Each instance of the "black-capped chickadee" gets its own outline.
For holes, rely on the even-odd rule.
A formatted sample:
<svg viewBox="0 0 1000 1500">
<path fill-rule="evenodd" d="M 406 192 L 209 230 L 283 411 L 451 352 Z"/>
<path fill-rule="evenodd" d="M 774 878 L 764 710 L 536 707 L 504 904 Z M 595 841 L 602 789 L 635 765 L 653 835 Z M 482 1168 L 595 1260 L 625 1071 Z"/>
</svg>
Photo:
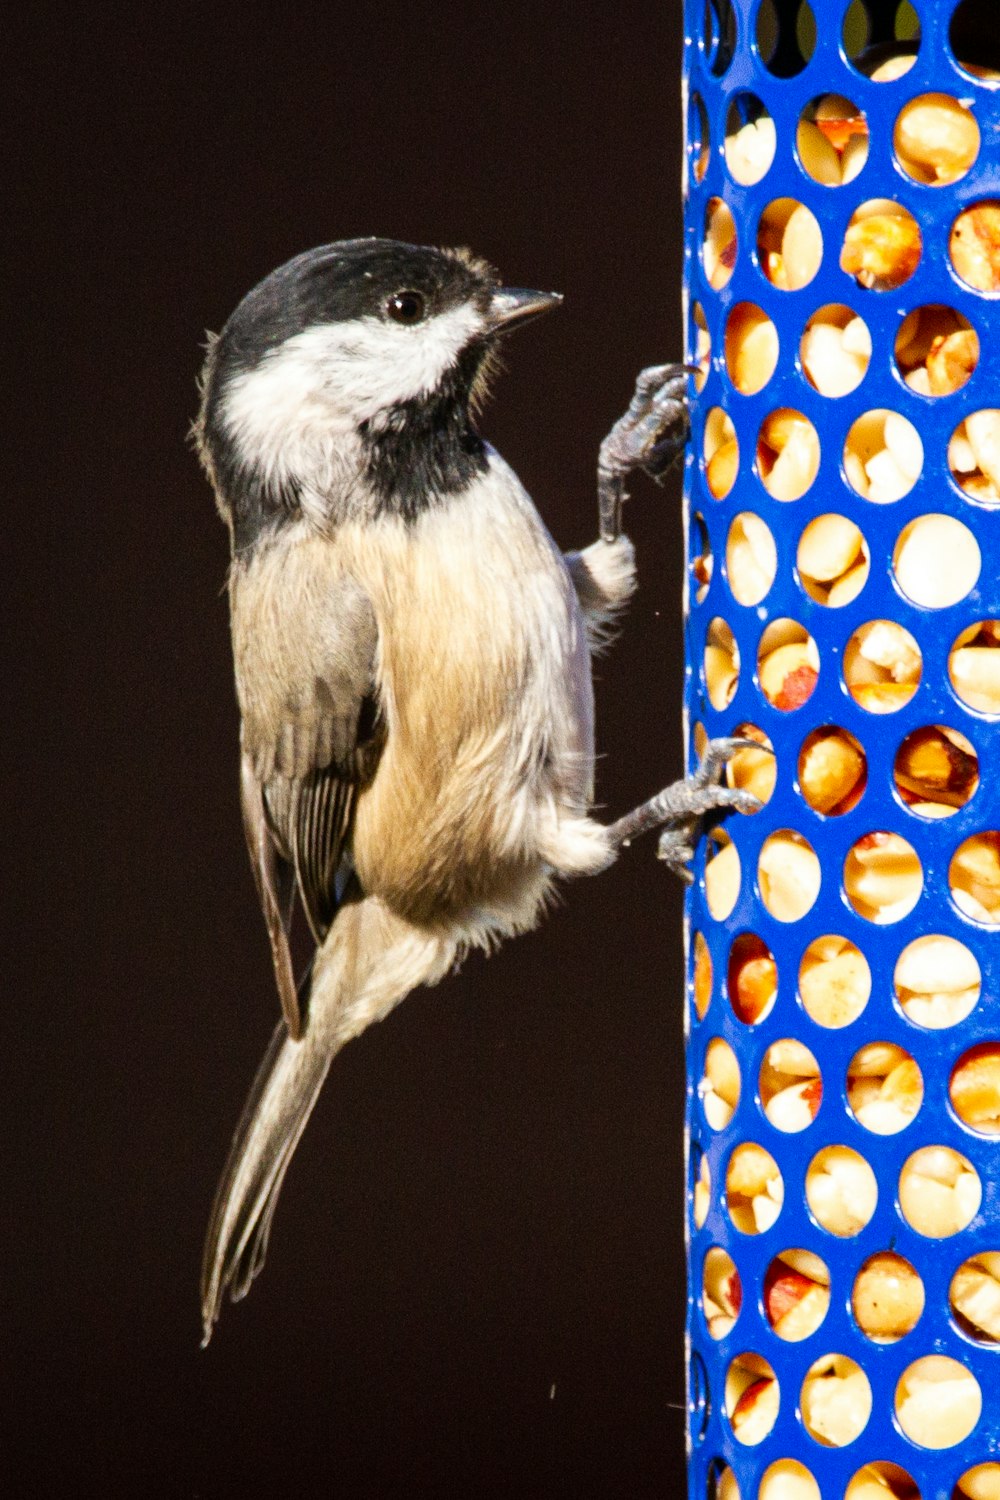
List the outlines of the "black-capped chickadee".
<svg viewBox="0 0 1000 1500">
<path fill-rule="evenodd" d="M 697 773 L 609 827 L 593 820 L 593 702 L 590 657 L 634 589 L 633 548 L 618 526 L 624 475 L 631 468 L 661 469 L 683 441 L 685 373 L 675 365 L 644 372 L 629 411 L 602 446 L 599 468 L 601 538 L 582 551 L 562 556 L 516 476 L 473 424 L 498 340 L 512 328 L 562 301 L 557 294 L 505 289 L 489 266 L 468 254 L 371 238 L 323 246 L 288 261 L 247 295 L 209 346 L 195 439 L 233 542 L 229 586 L 236 687 L 241 717 L 241 791 L 245 832 L 270 940 L 283 1016 L 254 1083 L 217 1192 L 206 1241 L 201 1291 L 204 1338 L 209 1339 L 225 1291 L 242 1298 L 261 1267 L 281 1183 L 335 1052 L 417 987 L 439 981 L 465 951 L 534 927 L 557 878 L 602 872 L 632 836 L 666 824 L 660 855 L 683 869 L 697 816 L 712 807 L 758 805 L 715 781 L 731 742 L 715 741 Z M 295 984 L 288 935 L 297 900 L 316 945 L 306 976 Z"/>
</svg>

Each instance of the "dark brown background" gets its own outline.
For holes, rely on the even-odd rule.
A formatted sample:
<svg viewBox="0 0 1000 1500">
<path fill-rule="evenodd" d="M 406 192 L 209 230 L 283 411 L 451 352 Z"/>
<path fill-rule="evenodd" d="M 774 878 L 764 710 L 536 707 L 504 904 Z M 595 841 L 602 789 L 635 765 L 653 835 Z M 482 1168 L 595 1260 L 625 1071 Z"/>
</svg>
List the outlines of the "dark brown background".
<svg viewBox="0 0 1000 1500">
<path fill-rule="evenodd" d="M 201 1235 L 227 1143 L 276 1014 L 267 949 L 241 841 L 236 792 L 236 732 L 223 585 L 227 541 L 186 440 L 202 337 L 269 268 L 313 243 L 366 232 L 475 247 L 516 283 L 563 290 L 563 312 L 517 336 L 483 430 L 517 469 L 564 546 L 594 535 L 594 453 L 642 364 L 679 354 L 679 6 L 624 0 L 614 6 L 244 4 L 169 4 L 160 20 L 82 7 L 76 20 L 24 7 L 4 89 L 16 112 L 14 316 L 6 337 L 16 373 L 6 395 L 6 553 L 11 558 L 6 901 L 18 924 L 5 945 L 4 1147 L 0 1471 L 31 1495 L 575 1496 L 578 1500 L 679 1494 L 682 1479 L 682 1031 L 679 891 L 644 845 L 604 879 L 574 886 L 542 930 L 412 999 L 340 1056 L 285 1188 L 266 1272 L 247 1303 L 227 1310 L 210 1350 L 200 1352 L 196 1294 Z M 679 485 L 637 485 L 630 512 L 643 584 L 622 641 L 599 669 L 600 799 L 616 815 L 680 770 Z"/>
</svg>

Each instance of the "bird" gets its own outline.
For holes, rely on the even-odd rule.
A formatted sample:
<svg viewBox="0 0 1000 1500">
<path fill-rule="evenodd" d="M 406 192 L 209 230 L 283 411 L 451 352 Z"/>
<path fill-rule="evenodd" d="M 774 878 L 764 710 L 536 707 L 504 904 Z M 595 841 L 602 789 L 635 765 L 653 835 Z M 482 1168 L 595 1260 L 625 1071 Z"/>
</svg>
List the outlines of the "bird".
<svg viewBox="0 0 1000 1500">
<path fill-rule="evenodd" d="M 465 953 L 535 927 L 560 879 L 603 872 L 635 836 L 661 827 L 660 856 L 685 875 L 700 816 L 714 808 L 756 808 L 750 795 L 720 783 L 719 773 L 737 740 L 713 740 L 694 773 L 608 826 L 592 817 L 594 756 L 592 654 L 605 643 L 635 587 L 634 548 L 620 527 L 625 478 L 639 468 L 658 477 L 684 443 L 687 371 L 673 364 L 643 370 L 628 410 L 601 445 L 598 465 L 599 537 L 581 551 L 562 554 L 515 473 L 479 433 L 477 422 L 502 343 L 513 329 L 560 304 L 559 294 L 506 287 L 490 264 L 468 252 L 371 237 L 338 241 L 299 254 L 255 285 L 208 344 L 192 436 L 232 544 L 227 584 L 240 729 L 240 800 L 246 841 L 271 949 L 282 1014 L 240 1119 L 211 1211 L 200 1278 L 203 1343 L 208 1344 L 226 1294 L 239 1301 L 263 1265 L 278 1196 L 290 1161 L 336 1052 L 418 987 L 438 983 Z M 295 909 L 306 921 L 313 955 L 297 980 L 289 942 Z"/>
</svg>

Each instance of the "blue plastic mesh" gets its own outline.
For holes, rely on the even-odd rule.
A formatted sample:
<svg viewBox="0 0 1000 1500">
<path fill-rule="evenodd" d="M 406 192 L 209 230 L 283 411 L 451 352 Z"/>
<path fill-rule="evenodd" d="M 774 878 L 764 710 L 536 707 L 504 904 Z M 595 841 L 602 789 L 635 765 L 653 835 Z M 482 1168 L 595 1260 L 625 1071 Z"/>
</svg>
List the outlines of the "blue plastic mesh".
<svg viewBox="0 0 1000 1500">
<path fill-rule="evenodd" d="M 731 1466 L 743 1500 L 756 1496 L 764 1470 L 778 1459 L 797 1459 L 814 1475 L 823 1497 L 840 1497 L 863 1464 L 895 1463 L 912 1475 L 923 1497 L 949 1497 L 966 1469 L 1000 1455 L 1000 1347 L 956 1321 L 948 1299 L 953 1274 L 970 1256 L 1000 1248 L 1000 1138 L 963 1124 L 949 1099 L 950 1072 L 971 1046 L 1000 1040 L 1000 927 L 963 913 L 949 887 L 949 862 L 963 839 L 1000 827 L 1000 784 L 993 782 L 996 714 L 970 709 L 949 680 L 949 652 L 962 631 L 1000 615 L 1000 505 L 965 493 L 948 467 L 949 439 L 967 414 L 1000 405 L 992 350 L 1000 335 L 1000 304 L 961 281 L 949 255 L 951 228 L 962 210 L 1000 193 L 1000 89 L 959 69 L 948 42 L 953 3 L 915 0 L 921 38 L 915 65 L 896 81 L 874 82 L 847 55 L 841 29 L 849 0 L 813 0 L 815 51 L 799 71 L 794 4 L 774 7 L 780 42 L 769 72 L 756 41 L 760 0 L 686 0 L 686 71 L 689 127 L 686 231 L 690 359 L 697 355 L 696 303 L 712 342 L 707 378 L 695 397 L 686 478 L 691 563 L 687 703 L 693 762 L 699 724 L 713 738 L 750 722 L 770 737 L 777 759 L 777 787 L 762 812 L 724 820 L 742 864 L 738 899 L 725 921 L 712 919 L 706 898 L 704 842 L 688 907 L 690 932 L 704 937 L 712 967 L 710 1001 L 701 1019 L 695 1001 L 693 941 L 690 953 L 688 1087 L 692 1187 L 704 1157 L 711 1183 L 707 1218 L 698 1226 L 689 1194 L 690 1495 L 712 1496 L 722 1466 Z M 946 1029 L 926 1029 L 910 1021 L 894 995 L 894 968 L 904 947 L 928 933 L 955 937 L 975 955 L 982 973 L 981 997 L 966 1018 Z M 923 608 L 906 598 L 893 575 L 893 553 L 907 523 L 930 513 L 956 518 L 975 533 L 983 559 L 978 579 L 959 603 Z M 907 101 L 932 91 L 966 101 L 982 132 L 979 156 L 959 180 L 939 186 L 915 181 L 894 157 L 894 124 Z M 914 1360 L 949 1355 L 975 1376 L 982 1393 L 982 1412 L 966 1439 L 946 1449 L 926 1448 L 903 1431 L 894 1405 L 897 1382 Z M 894 756 L 909 732 L 935 724 L 961 732 L 978 753 L 981 783 L 952 816 L 920 817 L 894 783 Z M 910 310 L 933 304 L 955 309 L 977 331 L 983 356 L 962 389 L 933 398 L 907 386 L 893 356 L 897 333 Z M 965 1229 L 941 1239 L 917 1234 L 898 1206 L 899 1175 L 911 1153 L 928 1145 L 951 1147 L 972 1163 L 982 1182 L 982 1206 Z M 861 497 L 846 478 L 843 449 L 854 420 L 876 408 L 899 412 L 915 425 L 923 442 L 923 470 L 907 496 L 883 505 Z M 900 623 L 916 640 L 923 660 L 919 686 L 896 712 L 870 712 L 854 699 L 844 680 L 844 649 L 856 629 L 875 619 Z M 919 855 L 924 885 L 911 914 L 883 923 L 858 915 L 843 890 L 844 863 L 855 841 L 881 830 L 902 835 Z M 893 290 L 864 287 L 839 262 L 853 210 L 875 198 L 905 204 L 919 225 L 923 249 L 914 274 Z M 847 1101 L 847 1075 L 859 1047 L 893 1042 L 917 1061 L 924 1085 L 920 1111 L 899 1134 L 878 1135 L 860 1125 Z M 810 101 L 832 92 L 848 97 L 868 120 L 869 159 L 855 180 L 830 187 L 807 176 L 796 153 L 796 125 Z M 805 1010 L 796 981 L 805 948 L 826 933 L 841 935 L 865 954 L 873 980 L 863 1013 L 839 1030 L 819 1025 Z M 832 512 L 860 526 L 871 562 L 867 580 L 853 601 L 834 609 L 809 596 L 796 570 L 798 539 L 810 520 Z M 833 1144 L 850 1147 L 871 1164 L 878 1181 L 878 1207 L 861 1232 L 840 1238 L 817 1223 L 804 1198 L 807 1169 L 816 1153 Z M 804 373 L 798 348 L 808 318 L 829 304 L 846 305 L 867 323 L 873 348 L 867 373 L 853 392 L 835 398 L 820 394 Z M 857 1362 L 870 1382 L 874 1404 L 862 1433 L 844 1446 L 830 1446 L 809 1435 L 799 1394 L 812 1362 L 833 1352 Z M 905 1258 L 922 1278 L 925 1306 L 913 1330 L 893 1342 L 875 1342 L 860 1330 L 851 1307 L 854 1279 L 868 1256 L 891 1251 Z M 772 1257 L 791 1247 L 814 1251 L 830 1269 L 831 1301 L 820 1327 L 798 1343 L 777 1336 L 765 1309 L 764 1276 Z M 803 740 L 819 726 L 838 726 L 854 737 L 867 756 L 867 782 L 857 804 L 838 815 L 817 812 L 804 798 L 796 770 Z M 770 281 L 756 238 L 762 211 L 780 197 L 809 206 L 822 232 L 822 263 L 810 284 L 787 292 Z M 807 1129 L 783 1134 L 766 1116 L 757 1081 L 767 1048 L 786 1037 L 808 1046 L 822 1073 L 822 1101 Z M 819 435 L 819 475 L 801 498 L 784 502 L 767 493 L 755 455 L 761 422 L 782 407 L 806 415 Z M 811 909 L 797 921 L 778 921 L 765 906 L 756 869 L 764 840 L 785 828 L 799 832 L 818 856 L 822 885 Z M 761 690 L 756 653 L 766 625 L 781 618 L 797 621 L 815 641 L 820 669 L 811 696 L 798 708 L 778 708 Z M 727 1208 L 726 1175 L 733 1150 L 746 1141 L 765 1147 L 780 1170 L 785 1196 L 775 1222 L 759 1234 L 740 1232 Z M 742 302 L 754 303 L 773 320 L 781 350 L 774 373 L 757 395 L 738 392 L 726 364 L 726 318 Z M 749 1447 L 736 1438 L 724 1395 L 731 1362 L 748 1351 L 770 1363 L 780 1392 L 778 1416 L 763 1440 Z M 766 521 L 776 545 L 776 578 L 758 604 L 736 602 L 725 565 L 728 528 L 742 511 Z M 778 981 L 774 1005 L 756 1025 L 740 1020 L 728 998 L 727 971 L 733 940 L 746 932 L 760 938 L 776 962 Z M 745 93 L 755 95 L 775 123 L 776 156 L 759 183 L 740 186 L 725 165 L 726 118 L 747 120 Z M 703 1257 L 712 1246 L 723 1247 L 739 1271 L 743 1302 L 733 1328 L 718 1340 L 709 1335 L 703 1304 Z M 733 1047 L 743 1080 L 740 1101 L 724 1129 L 710 1128 L 700 1090 L 708 1044 L 715 1037 Z M 735 485 L 721 500 L 709 491 L 704 453 L 706 416 L 715 407 L 732 418 L 741 456 Z M 742 663 L 737 686 L 725 708 L 712 707 L 705 686 L 705 650 L 710 621 L 729 625 Z M 707 205 L 717 197 L 730 206 L 739 244 L 726 285 L 710 286 L 703 253 Z M 867 6 L 873 39 L 892 38 L 894 4 Z M 713 561 L 708 587 L 703 557 L 705 535 Z M 765 16 L 762 39 L 773 40 L 773 22 Z"/>
</svg>

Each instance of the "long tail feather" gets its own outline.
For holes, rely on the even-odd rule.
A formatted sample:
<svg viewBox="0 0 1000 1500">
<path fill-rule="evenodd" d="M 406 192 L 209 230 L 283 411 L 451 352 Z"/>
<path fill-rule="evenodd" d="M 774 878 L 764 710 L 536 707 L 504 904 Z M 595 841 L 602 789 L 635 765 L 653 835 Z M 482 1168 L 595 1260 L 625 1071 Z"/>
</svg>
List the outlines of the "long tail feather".
<svg viewBox="0 0 1000 1500">
<path fill-rule="evenodd" d="M 300 1041 L 292 1040 L 283 1021 L 275 1031 L 246 1102 L 216 1194 L 207 1232 L 202 1266 L 201 1297 L 204 1347 L 209 1341 L 227 1289 L 233 1301 L 243 1298 L 263 1265 L 275 1206 L 288 1166 L 324 1082 L 332 1056 L 328 1037 L 317 1038 L 317 1028 L 308 1028 Z"/>
<path fill-rule="evenodd" d="M 334 1055 L 348 1039 L 384 1017 L 415 985 L 436 983 L 449 968 L 456 954 L 455 940 L 417 929 L 390 913 L 376 897 L 344 901 L 298 997 L 306 1021 L 302 1037 L 293 1040 L 283 1021 L 276 1030 L 246 1102 L 213 1205 L 204 1250 L 201 1285 L 203 1345 L 209 1341 L 227 1290 L 233 1301 L 244 1297 L 263 1264 L 275 1207 L 289 1163 L 311 1113 Z"/>
</svg>

